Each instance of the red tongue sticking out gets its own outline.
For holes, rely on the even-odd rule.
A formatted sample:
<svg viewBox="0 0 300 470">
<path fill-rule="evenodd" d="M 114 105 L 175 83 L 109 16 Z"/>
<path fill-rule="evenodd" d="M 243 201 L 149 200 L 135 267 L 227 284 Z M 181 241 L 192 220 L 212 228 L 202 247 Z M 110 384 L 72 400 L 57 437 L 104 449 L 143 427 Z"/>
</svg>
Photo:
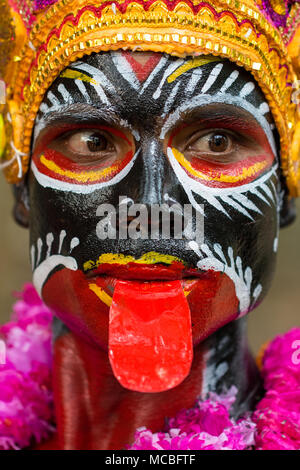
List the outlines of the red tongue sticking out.
<svg viewBox="0 0 300 470">
<path fill-rule="evenodd" d="M 119 280 L 116 284 L 110 309 L 109 324 L 109 358 L 115 376 L 122 386 L 128 389 L 141 392 L 161 392 L 174 387 L 182 382 L 189 373 L 191 367 L 193 352 L 190 310 L 180 281 L 162 281 L 144 282 Z"/>
</svg>

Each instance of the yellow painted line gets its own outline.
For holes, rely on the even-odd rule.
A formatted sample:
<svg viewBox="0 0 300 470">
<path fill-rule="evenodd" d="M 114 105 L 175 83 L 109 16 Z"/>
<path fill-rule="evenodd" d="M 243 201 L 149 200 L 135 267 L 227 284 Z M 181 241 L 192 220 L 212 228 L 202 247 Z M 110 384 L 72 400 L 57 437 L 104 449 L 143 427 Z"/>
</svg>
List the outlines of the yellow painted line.
<svg viewBox="0 0 300 470">
<path fill-rule="evenodd" d="M 204 173 L 193 168 L 189 161 L 187 161 L 181 152 L 174 148 L 172 148 L 173 154 L 178 162 L 185 168 L 187 169 L 190 174 L 197 177 L 207 181 L 216 181 L 228 183 L 234 183 L 245 180 L 245 179 L 254 175 L 258 172 L 264 169 L 269 165 L 267 160 L 260 162 L 258 162 L 247 168 L 243 168 L 242 172 L 238 175 L 230 175 L 222 174 L 219 176 L 210 176 Z"/>
<path fill-rule="evenodd" d="M 99 83 L 94 79 L 87 75 L 81 72 L 70 69 L 65 69 L 60 75 L 60 77 L 73 79 L 75 80 L 77 79 L 86 82 L 96 85 Z"/>
<path fill-rule="evenodd" d="M 167 78 L 167 82 L 170 83 L 174 82 L 177 78 L 189 70 L 199 67 L 212 62 L 219 62 L 223 60 L 219 58 L 214 56 L 199 56 L 201 57 L 194 58 L 184 64 L 178 68 Z"/>
<path fill-rule="evenodd" d="M 125 265 L 129 263 L 142 264 L 149 264 L 149 265 L 158 263 L 171 264 L 174 262 L 178 262 L 183 263 L 183 261 L 175 256 L 164 254 L 158 253 L 153 251 L 144 254 L 139 258 L 137 259 L 132 256 L 127 256 L 123 254 L 117 253 L 107 253 L 103 254 L 99 257 L 97 261 L 90 260 L 85 262 L 83 266 L 85 271 L 90 269 L 95 268 L 102 264 L 118 264 Z"/>
<path fill-rule="evenodd" d="M 65 170 L 61 168 L 55 163 L 53 161 L 49 160 L 43 155 L 40 158 L 41 163 L 47 168 L 52 171 L 62 176 L 64 176 L 82 183 L 84 183 L 96 181 L 104 177 L 109 175 L 114 172 L 119 165 L 113 165 L 109 167 L 99 171 L 88 171 L 84 170 L 80 173 L 74 172 L 69 170 Z"/>
<path fill-rule="evenodd" d="M 111 306 L 112 302 L 112 297 L 109 296 L 105 291 L 95 284 L 89 284 L 89 289 L 95 293 L 99 299 L 109 307 Z"/>
</svg>

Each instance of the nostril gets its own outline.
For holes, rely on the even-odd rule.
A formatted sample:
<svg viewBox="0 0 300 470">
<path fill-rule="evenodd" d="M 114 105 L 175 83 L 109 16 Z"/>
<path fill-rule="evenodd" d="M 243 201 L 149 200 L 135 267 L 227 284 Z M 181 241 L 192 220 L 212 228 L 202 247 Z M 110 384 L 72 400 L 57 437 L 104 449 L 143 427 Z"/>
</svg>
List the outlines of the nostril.
<svg viewBox="0 0 300 470">
<path fill-rule="evenodd" d="M 182 214 L 165 204 L 159 205 L 160 204 L 149 205 L 138 204 L 130 206 L 126 211 L 122 210 L 117 213 L 114 221 L 111 221 L 116 232 L 117 238 L 144 238 L 159 239 L 182 238 L 184 227 L 184 222 Z M 134 212 L 134 215 L 129 215 L 128 211 Z"/>
</svg>

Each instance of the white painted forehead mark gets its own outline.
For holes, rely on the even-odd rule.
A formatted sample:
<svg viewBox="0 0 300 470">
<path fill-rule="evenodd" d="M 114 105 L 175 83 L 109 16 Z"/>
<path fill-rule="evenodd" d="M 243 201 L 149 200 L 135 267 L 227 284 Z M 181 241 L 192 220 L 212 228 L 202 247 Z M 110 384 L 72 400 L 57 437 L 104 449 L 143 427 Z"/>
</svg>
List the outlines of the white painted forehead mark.
<svg viewBox="0 0 300 470">
<path fill-rule="evenodd" d="M 218 63 L 218 64 L 214 66 L 209 75 L 201 90 L 201 93 L 205 93 L 210 90 L 213 84 L 214 84 L 222 70 L 223 66 L 223 63 Z"/>
<path fill-rule="evenodd" d="M 185 90 L 187 95 L 191 95 L 194 91 L 197 85 L 202 77 L 202 71 L 200 67 L 194 69 Z"/>
<path fill-rule="evenodd" d="M 45 126 L 45 117 L 51 113 L 57 111 L 59 111 L 68 104 L 75 104 L 74 95 L 68 91 L 62 82 L 57 88 L 57 92 L 62 96 L 60 97 L 56 96 L 52 90 L 49 90 L 46 94 L 44 99 L 49 101 L 50 105 L 44 102 L 40 105 L 39 113 L 40 111 L 43 115 L 36 119 L 33 137 L 33 142 L 34 144 L 38 136 Z M 103 88 L 111 92 L 116 92 L 115 87 L 102 71 L 91 65 L 80 61 L 76 62 L 72 63 L 70 67 L 75 70 L 84 74 L 88 73 L 91 80 L 90 84 L 94 89 L 99 99 L 99 101 L 108 106 L 111 104 Z M 88 104 L 92 104 L 93 100 L 88 91 L 83 81 L 75 78 L 71 79 L 72 83 L 84 98 Z"/>
<path fill-rule="evenodd" d="M 184 59 L 177 59 L 169 65 L 165 71 L 163 76 L 157 88 L 152 97 L 156 100 L 160 97 L 162 89 L 168 77 L 178 68 L 184 63 Z"/>
<path fill-rule="evenodd" d="M 224 63 L 219 63 L 216 65 L 214 65 L 201 89 L 200 93 L 205 93 L 209 91 L 219 76 L 223 68 Z M 179 80 L 173 87 L 171 92 L 168 97 L 164 107 L 163 113 L 164 115 L 168 114 L 172 107 L 177 97 L 181 83 Z M 158 88 L 153 96 L 156 99 L 160 96 L 161 89 L 165 82 L 165 79 L 169 78 L 172 72 L 171 71 L 170 75 L 164 76 Z M 196 86 L 192 81 L 191 85 L 189 82 L 184 91 L 181 88 L 180 92 L 181 94 L 190 95 L 190 91 L 192 88 L 193 92 Z M 201 69 L 203 64 L 196 67 L 196 71 L 198 71 L 198 78 L 199 76 L 199 71 L 202 76 Z M 180 65 L 175 68 L 176 71 L 180 66 Z M 183 72 L 181 76 L 185 74 L 188 70 L 185 72 Z M 198 84 L 199 77 L 197 81 Z M 192 75 L 193 78 L 193 72 Z"/>
<path fill-rule="evenodd" d="M 118 71 L 129 84 L 130 86 L 136 90 L 137 90 L 141 87 L 140 83 L 127 60 L 119 51 L 115 51 L 110 53 L 114 64 Z"/>
<path fill-rule="evenodd" d="M 237 79 L 239 76 L 239 72 L 238 70 L 234 70 L 226 80 L 221 89 L 220 88 L 220 93 L 225 93 L 232 85 Z"/>
<path fill-rule="evenodd" d="M 179 121 L 182 114 L 188 111 L 191 111 L 196 108 L 210 104 L 217 104 L 217 103 L 233 105 L 249 112 L 259 124 L 263 130 L 267 138 L 273 153 L 275 157 L 277 154 L 276 146 L 274 136 L 270 124 L 264 116 L 266 112 L 266 106 L 257 108 L 240 96 L 234 96 L 227 93 L 216 93 L 215 95 L 203 94 L 195 96 L 192 100 L 186 101 L 180 106 L 170 115 L 168 117 L 161 131 L 160 138 L 164 139 L 166 135 Z M 166 114 L 162 116 L 166 118 Z"/>
<path fill-rule="evenodd" d="M 142 86 L 139 92 L 141 95 L 150 84 L 156 76 L 161 69 L 166 65 L 167 61 L 167 57 L 163 56 L 162 56 L 159 61 L 158 63 L 152 71 Z"/>
<path fill-rule="evenodd" d="M 89 64 L 79 61 L 78 62 L 72 63 L 70 66 L 71 68 L 83 73 L 88 73 L 95 83 L 97 85 L 103 87 L 108 91 L 114 93 L 116 93 L 116 89 L 114 85 L 113 84 L 101 70 Z M 91 85 L 95 84 L 92 81 Z"/>
<path fill-rule="evenodd" d="M 218 63 L 218 64 L 214 66 L 206 80 L 201 90 L 201 94 L 206 92 L 210 89 L 217 79 L 223 67 L 223 63 Z M 181 82 L 177 81 L 178 82 L 174 85 L 172 90 L 166 102 L 164 107 L 163 114 L 164 115 L 168 114 L 172 107 L 177 97 L 177 96 Z M 185 95 L 187 92 L 187 87 L 185 90 Z"/>
</svg>

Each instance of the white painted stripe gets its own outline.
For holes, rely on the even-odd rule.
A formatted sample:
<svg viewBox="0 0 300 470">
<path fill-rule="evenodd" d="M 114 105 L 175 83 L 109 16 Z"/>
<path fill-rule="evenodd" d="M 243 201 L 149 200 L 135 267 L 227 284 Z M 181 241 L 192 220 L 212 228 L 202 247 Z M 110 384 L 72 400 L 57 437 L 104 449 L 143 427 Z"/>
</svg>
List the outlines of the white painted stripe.
<svg viewBox="0 0 300 470">
<path fill-rule="evenodd" d="M 111 92 L 116 92 L 116 90 L 114 86 L 104 73 L 95 67 L 89 64 L 86 64 L 82 62 L 76 62 L 72 64 L 72 69 L 74 68 L 75 69 L 79 71 L 79 72 L 86 73 L 91 76 L 91 78 L 97 82 L 97 83 L 102 85 L 106 89 Z"/>
<path fill-rule="evenodd" d="M 43 113 L 46 113 L 49 109 L 48 105 L 46 103 L 42 103 L 39 108 L 39 111 Z"/>
<path fill-rule="evenodd" d="M 231 197 L 226 195 L 221 195 L 220 197 L 222 201 L 232 207 L 236 210 L 241 213 L 245 216 L 249 218 L 251 220 L 253 220 L 253 218 L 245 208 L 237 202 Z"/>
<path fill-rule="evenodd" d="M 263 115 L 269 112 L 270 110 L 268 103 L 265 102 L 263 103 L 259 106 L 259 110 Z"/>
<path fill-rule="evenodd" d="M 163 112 L 163 116 L 164 116 L 169 113 L 170 109 L 171 110 L 177 95 L 179 87 L 181 83 L 182 82 L 178 82 L 173 88 L 165 103 L 165 104 Z"/>
<path fill-rule="evenodd" d="M 259 188 L 255 188 L 251 190 L 251 194 L 252 194 L 257 197 L 268 205 L 270 205 L 269 199 L 268 201 L 264 196 L 263 196 L 259 190 Z"/>
<path fill-rule="evenodd" d="M 32 245 L 31 250 L 31 263 L 32 271 L 35 267 L 35 247 L 36 246 Z"/>
<path fill-rule="evenodd" d="M 59 244 L 58 253 L 61 253 L 63 242 L 66 236 L 66 232 L 65 230 L 61 230 L 59 238 Z"/>
<path fill-rule="evenodd" d="M 215 82 L 221 71 L 223 67 L 223 63 L 218 63 L 212 70 L 208 78 L 202 88 L 201 93 L 206 93 L 212 86 Z"/>
<path fill-rule="evenodd" d="M 167 78 L 178 68 L 184 63 L 184 59 L 177 59 L 175 62 L 170 64 L 165 71 L 161 81 L 157 89 L 153 95 L 153 99 L 157 100 L 160 96 L 162 88 L 164 85 Z"/>
<path fill-rule="evenodd" d="M 249 198 L 244 195 L 240 193 L 236 194 L 233 194 L 232 197 L 233 198 L 240 204 L 244 207 L 254 211 L 260 214 L 262 214 L 262 213 L 258 208 Z"/>
<path fill-rule="evenodd" d="M 70 245 L 70 253 L 72 252 L 75 247 L 77 247 L 80 243 L 79 239 L 77 237 L 73 237 L 75 238 L 72 238 Z"/>
<path fill-rule="evenodd" d="M 239 75 L 239 71 L 235 70 L 230 75 L 226 80 L 224 84 L 220 90 L 219 93 L 225 93 L 236 80 L 237 79 Z"/>
<path fill-rule="evenodd" d="M 193 72 L 185 90 L 186 94 L 192 94 L 194 91 L 197 85 L 202 77 L 202 71 L 200 68 L 196 68 Z"/>
<path fill-rule="evenodd" d="M 43 243 L 40 237 L 37 242 L 37 256 L 36 265 L 38 265 L 40 261 L 41 257 L 41 252 L 43 244 Z"/>
<path fill-rule="evenodd" d="M 157 74 L 163 67 L 166 63 L 167 62 L 167 58 L 164 56 L 163 56 L 158 63 L 154 69 L 150 74 L 144 83 L 140 91 L 139 90 L 139 94 L 142 94 L 149 85 L 153 80 Z"/>
<path fill-rule="evenodd" d="M 131 86 L 133 88 L 137 90 L 140 88 L 140 83 L 135 74 L 133 71 L 131 66 L 123 55 L 118 51 L 112 51 L 111 54 L 114 65 L 122 76 Z"/>
<path fill-rule="evenodd" d="M 59 106 L 61 104 L 57 97 L 54 95 L 52 91 L 49 91 L 47 94 L 47 99 L 51 102 L 52 106 Z"/>
<path fill-rule="evenodd" d="M 46 257 L 49 257 L 51 253 L 51 249 L 53 241 L 54 241 L 54 237 L 52 232 L 51 232 L 47 234 L 46 239 L 46 243 L 48 248 L 47 251 Z"/>
<path fill-rule="evenodd" d="M 32 160 L 31 164 L 31 168 L 34 175 L 39 184 L 44 187 L 65 192 L 72 192 L 80 194 L 89 194 L 97 190 L 119 183 L 130 172 L 139 153 L 139 150 L 134 156 L 132 160 L 116 175 L 111 180 L 104 182 L 100 183 L 88 184 L 85 185 L 81 184 L 75 184 L 57 180 L 44 174 L 40 172 Z"/>
<path fill-rule="evenodd" d="M 244 98 L 250 94 L 255 88 L 255 84 L 253 82 L 249 82 L 244 85 L 239 94 L 240 97 L 243 98 Z"/>
<path fill-rule="evenodd" d="M 274 195 L 273 194 L 269 187 L 264 183 L 261 185 L 260 186 L 260 191 L 261 191 L 268 197 L 269 197 L 272 202 L 275 203 Z"/>
<path fill-rule="evenodd" d="M 64 104 L 73 104 L 74 102 L 74 101 L 73 97 L 65 87 L 64 84 L 61 83 L 57 88 L 58 92 L 62 95 L 64 102 Z"/>
<path fill-rule="evenodd" d="M 75 82 L 75 84 L 79 90 L 80 92 L 83 96 L 86 102 L 87 103 L 91 103 L 91 98 L 88 93 L 86 88 L 85 85 L 82 80 L 77 79 L 73 82 Z"/>
</svg>

